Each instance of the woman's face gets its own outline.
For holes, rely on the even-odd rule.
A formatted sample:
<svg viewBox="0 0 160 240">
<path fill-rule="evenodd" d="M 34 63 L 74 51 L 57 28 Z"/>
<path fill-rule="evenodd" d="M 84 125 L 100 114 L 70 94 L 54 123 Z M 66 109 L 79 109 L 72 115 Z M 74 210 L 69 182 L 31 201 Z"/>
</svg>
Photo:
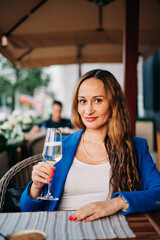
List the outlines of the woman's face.
<svg viewBox="0 0 160 240">
<path fill-rule="evenodd" d="M 98 129 L 103 127 L 107 127 L 107 125 L 106 124 L 111 114 L 109 103 L 107 99 L 106 93 L 105 91 L 104 84 L 101 80 L 93 78 L 89 78 L 83 82 L 82 83 L 79 88 L 78 95 L 78 111 L 81 117 L 81 119 L 86 128 L 94 129 Z"/>
</svg>

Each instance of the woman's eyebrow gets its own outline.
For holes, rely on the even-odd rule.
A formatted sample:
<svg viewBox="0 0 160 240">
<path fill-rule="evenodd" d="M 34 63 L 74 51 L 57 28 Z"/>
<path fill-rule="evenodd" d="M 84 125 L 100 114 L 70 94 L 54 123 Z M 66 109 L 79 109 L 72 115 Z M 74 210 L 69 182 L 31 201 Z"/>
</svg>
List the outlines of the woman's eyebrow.
<svg viewBox="0 0 160 240">
<path fill-rule="evenodd" d="M 101 97 L 102 98 L 106 96 L 102 95 L 96 95 L 98 96 L 93 96 L 93 98 Z"/>
<path fill-rule="evenodd" d="M 83 96 L 78 96 L 78 98 L 86 98 Z"/>
<path fill-rule="evenodd" d="M 99 97 L 104 98 L 106 96 L 102 95 L 98 95 L 91 97 L 94 98 L 98 98 Z M 85 98 L 85 96 L 78 96 L 78 98 Z"/>
</svg>

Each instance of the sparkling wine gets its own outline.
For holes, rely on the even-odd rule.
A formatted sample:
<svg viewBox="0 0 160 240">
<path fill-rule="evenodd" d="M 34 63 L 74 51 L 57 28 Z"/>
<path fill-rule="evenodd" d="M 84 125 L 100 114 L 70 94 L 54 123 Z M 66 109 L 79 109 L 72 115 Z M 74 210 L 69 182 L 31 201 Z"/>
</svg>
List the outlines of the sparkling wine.
<svg viewBox="0 0 160 240">
<path fill-rule="evenodd" d="M 55 163 L 56 163 L 61 160 L 62 156 L 62 135 L 60 130 L 56 128 L 47 128 L 45 140 L 42 156 L 43 156 L 43 159 L 49 163 L 51 167 L 55 165 Z M 52 196 L 52 192 L 50 191 L 53 191 L 52 186 L 51 188 L 52 182 L 51 180 L 48 184 L 48 190 L 46 195 L 38 197 L 38 200 L 46 200 L 55 201 L 59 200 L 59 197 L 55 196 Z"/>
<path fill-rule="evenodd" d="M 43 151 L 43 155 L 42 153 L 44 159 L 52 166 L 62 158 L 62 146 L 61 142 L 46 142 L 44 145 Z"/>
</svg>

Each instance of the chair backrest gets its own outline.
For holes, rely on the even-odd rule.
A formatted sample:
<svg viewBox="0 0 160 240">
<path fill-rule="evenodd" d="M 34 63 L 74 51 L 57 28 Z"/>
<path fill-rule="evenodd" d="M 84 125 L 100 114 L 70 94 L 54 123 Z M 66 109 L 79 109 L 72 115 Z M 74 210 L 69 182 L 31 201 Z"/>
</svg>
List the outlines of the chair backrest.
<svg viewBox="0 0 160 240">
<path fill-rule="evenodd" d="M 140 121 L 136 121 L 136 136 L 139 137 L 145 138 L 147 140 L 149 148 L 149 151 L 152 152 L 154 151 L 154 122 L 150 120 L 146 121 L 147 120 L 143 121 L 142 120 Z"/>
<path fill-rule="evenodd" d="M 42 153 L 45 139 L 46 134 L 41 134 L 43 135 L 38 136 L 31 140 L 28 146 L 30 156 L 31 156 Z"/>
<path fill-rule="evenodd" d="M 13 200 L 19 201 L 20 197 L 21 194 L 24 189 L 31 180 L 31 174 L 33 166 L 34 165 L 39 162 L 42 161 L 42 155 L 40 154 L 33 156 L 23 160 L 12 167 L 10 168 L 0 180 L 0 212 L 6 211 L 14 211 L 14 205 L 12 209 L 12 206 L 8 207 L 9 202 L 7 201 Z M 16 197 L 16 199 L 11 199 L 12 197 Z M 7 195 L 10 194 L 10 195 L 7 199 Z M 16 211 L 18 211 L 17 208 Z"/>
</svg>

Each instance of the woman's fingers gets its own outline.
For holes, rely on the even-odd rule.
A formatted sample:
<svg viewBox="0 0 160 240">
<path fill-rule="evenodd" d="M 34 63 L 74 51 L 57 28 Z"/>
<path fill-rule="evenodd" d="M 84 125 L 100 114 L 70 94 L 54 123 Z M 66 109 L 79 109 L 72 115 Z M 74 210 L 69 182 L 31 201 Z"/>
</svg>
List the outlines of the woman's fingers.
<svg viewBox="0 0 160 240">
<path fill-rule="evenodd" d="M 50 182 L 52 180 L 52 176 L 54 176 L 54 173 L 55 167 L 51 167 L 48 163 L 44 162 L 41 162 L 37 164 L 38 165 L 33 166 L 32 177 L 33 182 L 35 182 L 35 184 L 39 182 L 40 183 L 44 183 L 42 184 Z"/>
<path fill-rule="evenodd" d="M 39 162 L 38 164 L 33 167 L 34 168 L 38 170 L 42 170 L 49 173 L 54 170 L 55 170 L 55 167 L 51 167 L 47 162 Z"/>
<path fill-rule="evenodd" d="M 88 217 L 83 218 L 83 222 L 84 221 L 88 222 L 86 221 L 92 221 L 97 219 L 100 218 L 96 213 Z"/>
<path fill-rule="evenodd" d="M 79 221 L 81 220 L 88 221 L 89 218 L 94 220 L 93 214 L 94 215 L 96 211 L 96 207 L 97 203 L 91 203 L 87 205 L 86 205 L 83 207 L 82 207 L 76 211 L 75 212 L 70 218 L 69 220 L 74 221 Z"/>
<path fill-rule="evenodd" d="M 76 211 L 75 211 L 73 215 L 69 217 L 69 220 L 74 221 L 81 221 L 79 220 L 88 221 L 92 221 L 100 218 L 106 216 L 110 215 L 114 213 L 114 206 L 112 209 L 112 203 L 111 205 L 112 200 L 108 200 L 110 201 L 98 202 L 94 202 L 84 206 L 85 207 L 82 207 Z"/>
<path fill-rule="evenodd" d="M 33 169 L 32 178 L 32 180 L 38 181 L 43 180 L 41 181 L 46 182 L 50 176 L 49 172 L 47 172 L 49 171 L 45 172 L 45 169 Z"/>
</svg>

